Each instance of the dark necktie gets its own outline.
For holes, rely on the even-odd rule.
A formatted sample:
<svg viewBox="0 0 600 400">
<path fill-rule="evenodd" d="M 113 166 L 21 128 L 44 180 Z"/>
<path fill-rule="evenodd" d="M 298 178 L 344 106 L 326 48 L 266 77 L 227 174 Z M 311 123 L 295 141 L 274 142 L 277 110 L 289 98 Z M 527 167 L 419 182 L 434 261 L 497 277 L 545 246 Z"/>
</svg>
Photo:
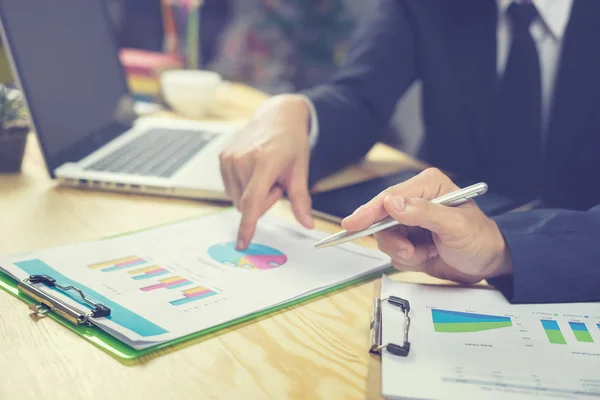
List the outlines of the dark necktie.
<svg viewBox="0 0 600 400">
<path fill-rule="evenodd" d="M 531 23 L 538 14 L 534 5 L 529 3 L 523 4 L 512 3 L 508 9 L 512 30 L 512 39 L 509 54 L 505 68 L 500 80 L 494 111 L 495 117 L 492 129 L 493 136 L 491 141 L 493 156 L 496 165 L 492 165 L 497 189 L 514 196 L 529 199 L 539 195 L 542 181 L 541 148 L 541 87 L 540 68 L 537 49 L 529 29 Z"/>
</svg>

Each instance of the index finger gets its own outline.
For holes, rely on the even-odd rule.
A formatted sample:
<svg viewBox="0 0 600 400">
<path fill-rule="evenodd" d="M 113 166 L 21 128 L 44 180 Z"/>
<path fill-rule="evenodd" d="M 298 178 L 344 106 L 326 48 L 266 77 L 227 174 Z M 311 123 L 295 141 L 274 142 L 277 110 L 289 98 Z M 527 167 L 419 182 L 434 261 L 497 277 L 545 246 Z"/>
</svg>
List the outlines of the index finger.
<svg viewBox="0 0 600 400">
<path fill-rule="evenodd" d="M 268 199 L 271 189 L 275 183 L 276 176 L 276 172 L 269 171 L 265 168 L 258 167 L 255 171 L 240 200 L 240 210 L 242 214 L 236 246 L 237 250 L 242 250 L 246 248 L 254 235 L 256 229 L 256 225 L 262 213 L 266 211 L 263 206 Z"/>
<path fill-rule="evenodd" d="M 349 231 L 356 231 L 364 229 L 388 216 L 383 203 L 384 198 L 389 195 L 395 195 L 407 198 L 419 198 L 431 200 L 444 194 L 457 190 L 458 186 L 451 181 L 446 175 L 436 168 L 429 168 L 410 179 L 397 185 L 391 186 L 380 193 L 371 200 L 359 208 L 351 215 L 345 218 L 342 222 L 342 227 Z"/>
</svg>

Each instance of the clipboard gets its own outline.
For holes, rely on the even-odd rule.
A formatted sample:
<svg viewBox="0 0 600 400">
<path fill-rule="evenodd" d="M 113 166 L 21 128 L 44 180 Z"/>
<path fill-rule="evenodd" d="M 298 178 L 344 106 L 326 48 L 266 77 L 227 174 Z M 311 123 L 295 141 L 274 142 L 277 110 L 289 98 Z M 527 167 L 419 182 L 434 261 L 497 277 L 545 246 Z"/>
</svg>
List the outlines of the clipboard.
<svg viewBox="0 0 600 400">
<path fill-rule="evenodd" d="M 135 364 L 142 358 L 158 352 L 164 353 L 180 349 L 207 339 L 209 334 L 221 331 L 227 328 L 240 325 L 246 322 L 270 315 L 287 308 L 315 299 L 333 292 L 365 282 L 380 275 L 380 271 L 288 301 L 270 308 L 253 313 L 237 319 L 196 332 L 186 336 L 152 346 L 141 350 L 137 350 L 107 333 L 101 329 L 85 322 L 94 317 L 90 314 L 84 315 L 77 314 L 76 310 L 68 310 L 70 307 L 59 299 L 48 296 L 44 298 L 35 289 L 35 285 L 61 285 L 50 276 L 31 276 L 22 282 L 16 280 L 0 269 L 0 289 L 22 301 L 28 306 L 24 311 L 30 310 L 33 320 L 42 317 L 47 317 L 57 322 L 119 361 L 127 365 Z M 85 299 L 85 293 L 74 287 L 63 287 L 63 292 Z M 170 224 L 166 223 L 109 237 L 105 239 L 123 236 Z M 90 302 L 88 304 L 93 312 L 96 308 L 106 313 L 101 304 Z M 228 208 L 218 212 L 225 212 Z"/>
<path fill-rule="evenodd" d="M 270 315 L 282 310 L 358 284 L 363 283 L 378 276 L 381 272 L 376 273 L 320 291 L 292 301 L 219 325 L 167 342 L 141 350 L 137 350 L 120 341 L 97 327 L 84 324 L 77 324 L 68 317 L 51 310 L 41 311 L 39 301 L 27 295 L 24 291 L 19 289 L 19 285 L 22 284 L 0 270 L 0 288 L 28 305 L 28 309 L 32 311 L 32 315 L 41 314 L 59 323 L 98 348 L 102 350 L 124 364 L 134 364 L 142 357 L 161 351 L 174 351 L 180 348 L 197 343 L 199 339 L 205 339 L 207 335 L 231 327 L 240 325 L 251 320 Z M 57 303 L 61 302 L 52 298 Z"/>
<path fill-rule="evenodd" d="M 386 351 L 400 357 L 406 357 L 410 351 L 409 331 L 410 327 L 410 304 L 408 300 L 393 296 L 381 299 L 381 279 L 377 279 L 374 284 L 373 308 L 371 318 L 369 329 L 370 331 L 369 360 L 367 378 L 367 388 L 366 399 L 371 400 L 384 400 L 382 393 L 382 373 L 381 352 Z M 404 313 L 405 319 L 405 326 L 402 343 L 382 343 L 381 338 L 383 323 L 381 316 L 381 305 L 386 302 L 398 308 L 399 312 Z"/>
</svg>

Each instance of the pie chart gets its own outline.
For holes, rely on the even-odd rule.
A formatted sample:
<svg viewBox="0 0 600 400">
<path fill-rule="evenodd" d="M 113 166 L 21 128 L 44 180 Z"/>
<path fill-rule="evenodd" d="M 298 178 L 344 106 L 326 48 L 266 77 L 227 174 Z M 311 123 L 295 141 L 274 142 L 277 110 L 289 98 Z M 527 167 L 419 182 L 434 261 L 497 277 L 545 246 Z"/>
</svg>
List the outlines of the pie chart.
<svg viewBox="0 0 600 400">
<path fill-rule="evenodd" d="M 224 243 L 211 246 L 208 250 L 209 256 L 215 261 L 222 264 L 243 269 L 252 270 L 266 270 L 276 268 L 285 264 L 287 260 L 287 256 L 279 250 L 260 244 L 254 243 L 250 244 L 247 249 L 240 251 L 236 250 L 234 241 L 229 243 Z"/>
</svg>

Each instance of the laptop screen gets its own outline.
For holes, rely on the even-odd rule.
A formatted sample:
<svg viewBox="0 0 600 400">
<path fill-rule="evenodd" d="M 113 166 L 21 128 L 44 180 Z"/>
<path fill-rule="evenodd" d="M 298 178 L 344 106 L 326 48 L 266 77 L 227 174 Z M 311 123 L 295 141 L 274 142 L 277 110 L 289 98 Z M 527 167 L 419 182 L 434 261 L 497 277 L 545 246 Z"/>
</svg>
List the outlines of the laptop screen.
<svg viewBox="0 0 600 400">
<path fill-rule="evenodd" d="M 117 108 L 128 93 L 124 72 L 118 58 L 118 51 L 104 0 L 0 0 L 0 14 L 5 34 L 29 107 L 31 114 L 50 172 L 65 162 L 78 160 L 114 138 L 124 130 L 116 121 Z"/>
</svg>

